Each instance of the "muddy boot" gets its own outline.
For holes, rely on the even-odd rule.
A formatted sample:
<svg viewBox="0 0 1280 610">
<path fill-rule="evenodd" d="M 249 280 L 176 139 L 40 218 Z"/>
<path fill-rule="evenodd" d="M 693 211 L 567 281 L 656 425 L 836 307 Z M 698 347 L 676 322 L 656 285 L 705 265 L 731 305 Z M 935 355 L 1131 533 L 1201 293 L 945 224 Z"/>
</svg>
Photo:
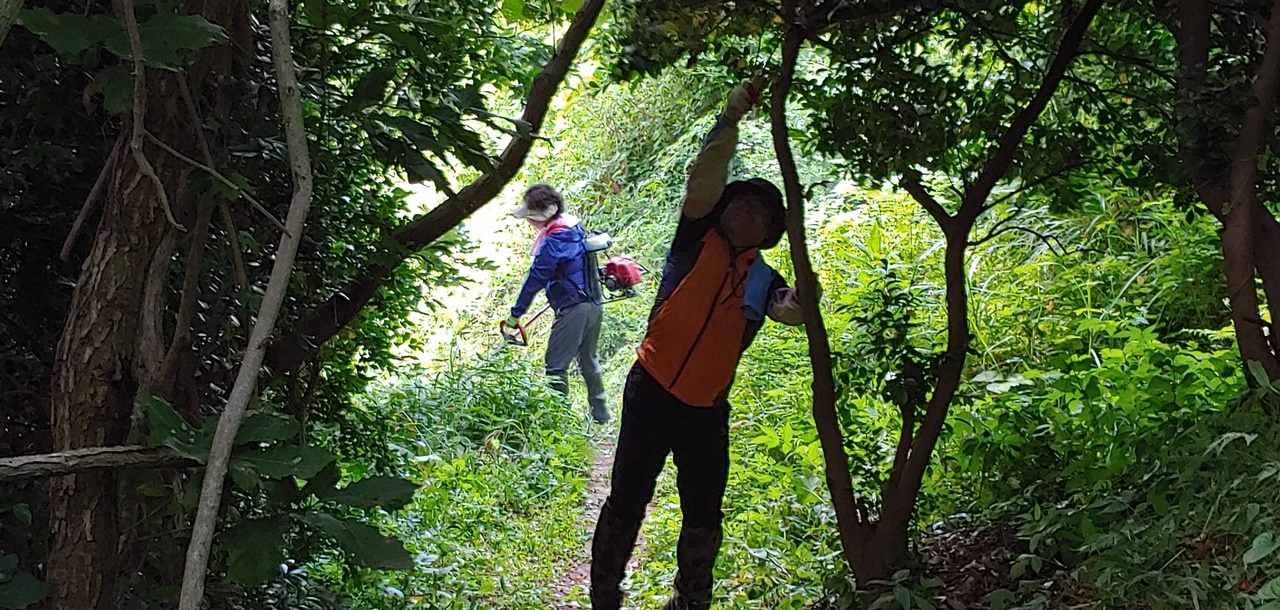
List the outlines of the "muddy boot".
<svg viewBox="0 0 1280 610">
<path fill-rule="evenodd" d="M 606 392 L 602 378 L 599 373 L 591 374 L 583 373 L 587 389 L 588 397 L 591 409 L 591 416 L 594 422 L 598 424 L 603 424 L 609 421 L 610 415 L 606 405 Z"/>
<path fill-rule="evenodd" d="M 709 610 L 711 603 L 714 565 L 722 539 L 721 531 L 718 526 L 697 528 L 683 527 L 680 536 L 677 549 L 678 569 L 673 596 L 664 606 L 664 610 Z"/>
<path fill-rule="evenodd" d="M 593 610 L 617 610 L 621 608 L 622 595 L 620 585 L 627 564 L 631 556 L 640 528 L 640 519 L 630 520 L 618 518 L 607 500 L 597 523 L 592 542 L 592 560 L 590 568 L 591 585 L 590 596 Z"/>
</svg>

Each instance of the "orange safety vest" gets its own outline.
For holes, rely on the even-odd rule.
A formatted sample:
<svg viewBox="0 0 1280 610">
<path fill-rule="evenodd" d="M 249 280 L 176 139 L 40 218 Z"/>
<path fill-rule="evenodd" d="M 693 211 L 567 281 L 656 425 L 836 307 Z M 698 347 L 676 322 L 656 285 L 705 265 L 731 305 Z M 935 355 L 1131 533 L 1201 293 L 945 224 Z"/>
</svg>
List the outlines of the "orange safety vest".
<svg viewBox="0 0 1280 610">
<path fill-rule="evenodd" d="M 638 360 L 648 373 L 679 400 L 691 406 L 710 407 L 719 399 L 732 382 L 739 359 L 747 323 L 743 310 L 747 273 L 759 252 L 752 248 L 733 259 L 729 243 L 715 231 L 708 231 L 704 237 L 695 264 L 653 314 L 645 339 L 638 350 Z"/>
</svg>

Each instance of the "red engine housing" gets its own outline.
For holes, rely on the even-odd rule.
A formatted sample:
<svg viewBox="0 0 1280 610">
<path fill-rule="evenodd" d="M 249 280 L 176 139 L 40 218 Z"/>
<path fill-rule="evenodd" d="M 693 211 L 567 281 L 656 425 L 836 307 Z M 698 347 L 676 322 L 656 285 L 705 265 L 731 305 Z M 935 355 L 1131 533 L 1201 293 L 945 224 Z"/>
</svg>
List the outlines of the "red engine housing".
<svg viewBox="0 0 1280 610">
<path fill-rule="evenodd" d="M 610 259 L 605 265 L 601 275 L 606 287 L 612 291 L 621 291 L 635 286 L 642 282 L 642 269 L 638 263 L 628 257 L 618 256 Z"/>
</svg>

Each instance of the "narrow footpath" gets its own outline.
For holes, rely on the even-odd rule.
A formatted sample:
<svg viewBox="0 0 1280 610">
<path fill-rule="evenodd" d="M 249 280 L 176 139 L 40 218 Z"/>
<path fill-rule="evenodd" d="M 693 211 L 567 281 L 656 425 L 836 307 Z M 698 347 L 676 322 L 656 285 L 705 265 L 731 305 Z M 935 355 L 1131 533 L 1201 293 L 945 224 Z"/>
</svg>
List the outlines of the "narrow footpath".
<svg viewBox="0 0 1280 610">
<path fill-rule="evenodd" d="M 581 518 L 581 526 L 586 533 L 584 546 L 572 557 L 553 586 L 555 602 L 552 607 L 556 610 L 571 610 L 585 607 L 589 589 L 589 581 L 591 537 L 600 510 L 608 494 L 614 453 L 613 432 L 603 436 L 597 442 L 588 487 L 587 498 Z M 638 558 L 645 544 L 642 534 L 628 567 L 628 573 L 639 568 Z"/>
</svg>

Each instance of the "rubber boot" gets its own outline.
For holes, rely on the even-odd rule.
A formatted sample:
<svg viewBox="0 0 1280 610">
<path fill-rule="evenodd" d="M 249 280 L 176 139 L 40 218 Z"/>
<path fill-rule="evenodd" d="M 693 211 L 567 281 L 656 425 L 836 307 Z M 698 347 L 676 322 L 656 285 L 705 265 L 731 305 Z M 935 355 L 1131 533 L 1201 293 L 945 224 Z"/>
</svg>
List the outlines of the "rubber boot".
<svg viewBox="0 0 1280 610">
<path fill-rule="evenodd" d="M 672 598 L 663 606 L 664 610 L 708 610 L 711 605 L 714 564 L 722 541 L 721 529 L 717 526 L 696 528 L 682 527 L 677 549 L 678 570 Z"/>
<path fill-rule="evenodd" d="M 548 371 L 547 376 L 548 384 L 554 391 L 558 392 L 567 398 L 569 393 L 569 381 L 567 371 L 553 372 Z"/>
<path fill-rule="evenodd" d="M 590 570 L 591 585 L 590 596 L 593 610 L 620 610 L 623 596 L 620 587 L 626 566 L 631 557 L 640 527 L 640 519 L 631 520 L 623 519 L 614 514 L 610 503 L 606 501 L 594 531 L 591 551 L 592 555 Z"/>
<path fill-rule="evenodd" d="M 609 421 L 610 415 L 606 405 L 606 392 L 601 374 L 599 373 L 589 374 L 585 373 L 583 374 L 591 410 L 591 416 L 594 422 L 598 424 L 603 424 Z"/>
</svg>

